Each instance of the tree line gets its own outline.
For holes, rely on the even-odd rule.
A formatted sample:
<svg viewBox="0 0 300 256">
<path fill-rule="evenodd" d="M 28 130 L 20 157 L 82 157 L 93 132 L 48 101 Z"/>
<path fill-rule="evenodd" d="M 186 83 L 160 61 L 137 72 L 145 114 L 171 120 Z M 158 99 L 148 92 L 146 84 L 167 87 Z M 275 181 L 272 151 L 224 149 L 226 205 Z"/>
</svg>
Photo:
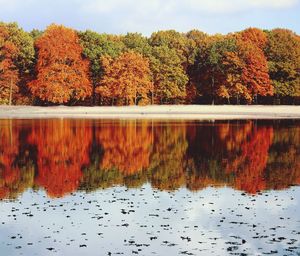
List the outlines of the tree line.
<svg viewBox="0 0 300 256">
<path fill-rule="evenodd" d="M 91 30 L 79 31 L 52 23 L 45 31 L 33 30 L 27 33 L 15 23 L 0 23 L 0 104 L 37 105 L 123 105 L 176 104 L 300 104 L 300 36 L 292 31 L 285 29 L 262 30 L 257 28 L 249 28 L 236 33 L 209 35 L 198 30 L 192 30 L 186 33 L 182 33 L 172 30 L 154 32 L 149 38 L 137 33 L 129 33 L 123 35 L 100 34 Z"/>
</svg>

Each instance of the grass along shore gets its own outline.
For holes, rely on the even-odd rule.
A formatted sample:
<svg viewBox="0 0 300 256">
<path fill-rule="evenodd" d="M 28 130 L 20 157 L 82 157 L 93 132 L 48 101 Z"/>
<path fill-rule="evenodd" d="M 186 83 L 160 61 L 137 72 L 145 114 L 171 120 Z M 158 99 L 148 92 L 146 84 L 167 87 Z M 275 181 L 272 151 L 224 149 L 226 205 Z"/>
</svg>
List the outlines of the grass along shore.
<svg viewBox="0 0 300 256">
<path fill-rule="evenodd" d="M 0 119 L 13 118 L 27 119 L 34 118 L 95 118 L 118 119 L 132 118 L 143 119 L 186 119 L 203 120 L 226 119 L 291 119 L 295 118 L 300 119 L 300 106 L 281 106 L 243 105 L 170 105 L 131 106 L 106 106 L 92 107 L 74 106 L 72 107 L 64 106 L 44 107 L 34 106 L 0 106 Z"/>
</svg>

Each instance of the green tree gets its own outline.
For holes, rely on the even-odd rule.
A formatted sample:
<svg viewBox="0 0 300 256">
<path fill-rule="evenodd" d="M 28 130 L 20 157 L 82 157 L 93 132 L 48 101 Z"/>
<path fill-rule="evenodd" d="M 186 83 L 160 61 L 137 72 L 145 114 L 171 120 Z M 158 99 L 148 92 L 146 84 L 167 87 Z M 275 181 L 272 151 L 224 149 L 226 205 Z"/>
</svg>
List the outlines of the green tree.
<svg viewBox="0 0 300 256">
<path fill-rule="evenodd" d="M 44 31 L 36 29 L 34 29 L 30 31 L 30 36 L 35 40 L 39 38 L 39 37 L 43 35 Z"/>
<path fill-rule="evenodd" d="M 154 100 L 160 102 L 160 103 L 169 102 L 169 100 L 182 99 L 186 96 L 186 85 L 188 81 L 188 78 L 186 74 L 180 64 L 181 60 L 176 53 L 176 50 L 168 48 L 167 46 L 154 46 L 153 49 L 150 67 L 151 67 L 154 85 Z"/>
<path fill-rule="evenodd" d="M 14 61 L 16 65 L 19 69 L 21 77 L 22 76 L 29 73 L 32 69 L 32 65 L 34 64 L 35 53 L 34 48 L 34 43 L 32 38 L 29 33 L 25 32 L 21 27 L 20 29 L 17 23 L 6 23 L 0 22 L 0 27 L 6 27 L 9 33 L 9 38 L 8 40 L 14 44 L 19 50 L 19 52 Z"/>
<path fill-rule="evenodd" d="M 224 73 L 225 65 L 225 59 L 228 53 L 233 53 L 237 51 L 236 41 L 233 37 L 225 36 L 215 36 L 210 38 L 210 39 L 205 46 L 205 48 L 198 52 L 195 62 L 195 69 L 197 73 L 196 77 L 197 85 L 200 94 L 205 97 L 211 99 L 211 103 L 214 104 L 217 92 L 222 90 L 224 84 L 224 80 L 226 80 L 226 74 Z"/>
<path fill-rule="evenodd" d="M 189 66 L 192 62 L 193 64 L 196 51 L 196 43 L 193 39 L 188 37 L 186 34 L 178 32 L 174 30 L 168 30 L 164 31 L 159 31 L 152 34 L 149 40 L 150 43 L 153 47 L 158 46 L 166 46 L 171 49 L 175 49 L 176 53 L 180 59 L 181 60 L 181 64 L 184 69 L 186 73 Z"/>
<path fill-rule="evenodd" d="M 265 54 L 267 58 L 269 64 L 270 76 L 274 85 L 275 93 L 276 97 L 293 96 L 300 96 L 300 37 L 293 32 L 289 30 L 283 29 L 276 29 L 267 32 L 268 42 L 265 50 Z"/>
<path fill-rule="evenodd" d="M 123 42 L 121 37 L 119 37 L 107 34 L 101 34 L 94 32 L 90 30 L 86 30 L 85 32 L 79 32 L 80 41 L 83 48 L 83 55 L 89 59 L 91 64 L 90 65 L 91 77 L 93 84 L 93 91 L 92 95 L 93 99 L 93 104 L 95 104 L 95 89 L 97 85 L 102 77 L 104 72 L 103 67 L 101 60 L 101 57 L 107 55 L 113 58 L 117 57 L 125 50 L 125 46 Z"/>
<path fill-rule="evenodd" d="M 139 33 L 128 33 L 122 38 L 126 48 L 130 50 L 132 50 L 144 56 L 145 57 L 150 57 L 151 55 L 152 48 L 149 43 L 147 38 L 143 36 Z"/>
</svg>

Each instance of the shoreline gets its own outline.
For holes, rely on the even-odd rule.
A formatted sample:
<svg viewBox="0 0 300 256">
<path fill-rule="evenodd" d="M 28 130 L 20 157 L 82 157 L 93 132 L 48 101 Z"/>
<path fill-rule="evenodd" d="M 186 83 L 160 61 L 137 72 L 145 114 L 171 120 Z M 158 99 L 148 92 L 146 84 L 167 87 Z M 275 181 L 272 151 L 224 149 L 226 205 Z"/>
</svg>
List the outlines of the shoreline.
<svg viewBox="0 0 300 256">
<path fill-rule="evenodd" d="M 66 106 L 42 107 L 38 106 L 0 106 L 0 119 L 27 119 L 50 118 L 84 118 L 115 119 L 174 119 L 211 120 L 234 119 L 300 119 L 300 106 L 295 106 L 279 105 L 277 106 L 263 105 L 182 105 L 151 105 L 147 106 L 96 106 L 92 107 L 74 106 L 70 107 Z"/>
</svg>

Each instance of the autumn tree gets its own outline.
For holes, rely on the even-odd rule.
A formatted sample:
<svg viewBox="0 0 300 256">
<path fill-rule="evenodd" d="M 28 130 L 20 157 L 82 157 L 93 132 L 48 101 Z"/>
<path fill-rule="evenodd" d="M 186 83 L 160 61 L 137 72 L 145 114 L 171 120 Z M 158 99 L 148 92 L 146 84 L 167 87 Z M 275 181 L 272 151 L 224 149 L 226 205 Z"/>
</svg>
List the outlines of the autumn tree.
<svg viewBox="0 0 300 256">
<path fill-rule="evenodd" d="M 102 97 L 107 97 L 112 99 L 112 105 L 115 99 L 124 99 L 127 104 L 133 104 L 137 105 L 140 99 L 147 99 L 148 94 L 152 92 L 153 88 L 152 82 L 150 80 L 150 73 L 149 64 L 148 60 L 144 58 L 139 54 L 132 51 L 129 51 L 122 54 L 117 58 L 114 59 L 108 56 L 103 57 L 101 61 L 104 68 L 104 74 L 99 85 L 96 90 Z"/>
<path fill-rule="evenodd" d="M 18 68 L 21 77 L 24 76 L 30 72 L 32 72 L 32 67 L 34 63 L 35 54 L 33 44 L 33 40 L 29 33 L 25 32 L 21 27 L 20 29 L 17 23 L 0 23 L 0 27 L 2 28 L 6 28 L 7 32 L 8 32 L 8 36 L 7 40 L 15 45 L 15 46 L 18 50 L 18 54 L 16 55 L 14 60 L 15 64 Z"/>
<path fill-rule="evenodd" d="M 13 61 L 18 52 L 18 50 L 13 43 L 7 41 L 8 34 L 5 28 L 0 28 L 0 55 L 1 59 L 0 66 L 0 104 L 7 104 L 11 105 L 13 96 L 18 92 L 18 88 L 19 76 L 17 68 Z"/>
<path fill-rule="evenodd" d="M 268 41 L 268 39 L 266 33 L 260 29 L 256 28 L 247 28 L 239 33 L 240 37 L 241 35 L 241 40 L 244 41 L 250 42 L 254 45 L 262 50 L 264 50 Z"/>
<path fill-rule="evenodd" d="M 257 104 L 257 97 L 258 95 L 262 96 L 273 95 L 273 87 L 271 83 L 269 75 L 269 71 L 267 61 L 262 50 L 255 44 L 250 41 L 243 41 L 239 40 L 238 42 L 239 50 L 239 54 L 244 64 L 242 70 L 241 83 L 247 87 L 249 97 L 247 99 L 250 103 L 253 99 Z"/>
<path fill-rule="evenodd" d="M 30 75 L 32 71 L 34 59 L 34 54 L 33 41 L 29 34 L 20 29 L 16 23 L 0 23 L 0 103 L 11 104 L 13 101 L 16 102 L 23 97 L 27 97 L 28 92 L 24 84 Z"/>
<path fill-rule="evenodd" d="M 289 30 L 285 29 L 275 29 L 267 32 L 268 42 L 265 50 L 265 54 L 267 58 L 269 66 L 271 79 L 274 86 L 275 94 L 277 97 L 294 96 L 300 96 L 300 37 L 293 32 Z"/>
<path fill-rule="evenodd" d="M 51 25 L 46 29 L 45 33 L 36 40 L 35 45 L 38 51 L 37 72 L 37 76 L 36 80 L 32 81 L 28 85 L 33 95 L 44 101 L 55 103 L 67 103 L 73 100 L 77 101 L 82 100 L 91 95 L 92 91 L 92 86 L 89 77 L 89 61 L 82 58 L 82 48 L 79 43 L 79 38 L 77 34 L 74 30 L 58 25 Z"/>
<path fill-rule="evenodd" d="M 266 59 L 261 48 L 266 40 L 259 39 L 251 34 L 246 37 L 245 33 L 223 36 L 215 36 L 211 37 L 203 50 L 199 51 L 195 63 L 195 69 L 197 70 L 196 79 L 197 85 L 200 92 L 203 96 L 211 98 L 212 105 L 216 99 L 227 99 L 228 103 L 231 98 L 236 98 L 237 104 L 242 98 L 245 102 L 250 103 L 255 99 L 255 103 L 258 95 L 264 96 L 273 94 L 273 88 L 270 81 L 268 71 L 268 67 Z"/>
</svg>

